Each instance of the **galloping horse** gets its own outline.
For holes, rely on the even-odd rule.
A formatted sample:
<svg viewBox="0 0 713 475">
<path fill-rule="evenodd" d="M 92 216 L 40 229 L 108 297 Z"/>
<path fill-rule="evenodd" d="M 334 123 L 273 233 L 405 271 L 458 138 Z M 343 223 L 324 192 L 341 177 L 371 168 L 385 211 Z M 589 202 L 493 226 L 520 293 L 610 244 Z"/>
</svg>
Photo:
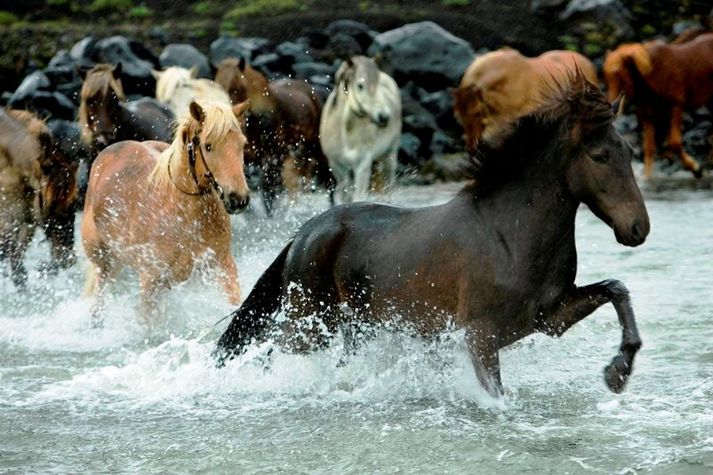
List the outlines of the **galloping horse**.
<svg viewBox="0 0 713 475">
<path fill-rule="evenodd" d="M 158 291 L 188 278 L 198 257 L 207 256 L 219 270 L 218 280 L 233 305 L 240 302 L 240 293 L 235 262 L 230 252 L 231 230 L 228 213 L 234 213 L 246 207 L 249 201 L 248 189 L 243 171 L 243 152 L 245 140 L 237 119 L 245 113 L 246 104 L 231 106 L 213 102 L 202 105 L 192 102 L 189 113 L 178 125 L 174 141 L 170 144 L 154 141 L 123 141 L 106 148 L 99 156 L 92 167 L 81 229 L 83 244 L 93 270 L 88 279 L 87 291 L 96 294 L 91 316 L 96 324 L 102 305 L 105 285 L 122 266 L 138 270 L 140 277 L 143 319 L 147 319 L 154 311 Z"/>
<path fill-rule="evenodd" d="M 455 117 L 464 128 L 467 150 L 473 152 L 481 136 L 487 139 L 512 122 L 536 109 L 547 97 L 549 91 L 557 81 L 565 80 L 570 71 L 580 69 L 588 81 L 598 84 L 596 68 L 587 58 L 575 52 L 567 51 L 550 51 L 534 58 L 527 58 L 514 49 L 503 48 L 477 57 L 467 69 L 458 88 L 453 91 Z"/>
<path fill-rule="evenodd" d="M 655 126 L 656 120 L 668 116 L 667 148 L 670 155 L 679 157 L 684 167 L 698 177 L 702 174 L 701 165 L 684 150 L 682 140 L 683 109 L 693 109 L 705 105 L 713 109 L 713 33 L 701 35 L 686 43 L 668 45 L 659 41 L 624 44 L 606 56 L 603 69 L 609 97 L 616 97 L 622 92 L 635 104 L 643 135 L 644 172 L 647 179 L 653 175 L 653 162 L 656 149 Z"/>
<path fill-rule="evenodd" d="M 391 186 L 395 180 L 402 121 L 401 116 L 401 96 L 396 82 L 388 75 L 380 71 L 372 59 L 362 56 L 356 56 L 343 62 L 335 77 L 335 88 L 330 94 L 323 109 L 320 124 L 320 142 L 337 182 L 338 193 L 342 202 L 352 202 L 355 193 L 362 198 L 369 190 L 374 165 L 379 167 L 387 186 Z"/>
<path fill-rule="evenodd" d="M 575 218 L 581 203 L 585 203 L 599 218 L 613 228 L 617 240 L 628 247 L 643 244 L 649 231 L 648 215 L 630 164 L 631 150 L 614 129 L 611 105 L 595 86 L 578 74 L 533 112 L 479 147 L 473 183 L 466 185 L 448 204 L 412 209 L 367 203 L 338 206 L 307 222 L 262 275 L 220 339 L 215 354 L 221 364 L 254 340 L 263 341 L 277 323 L 271 316 L 280 308 L 286 312 L 281 324 L 287 346 L 302 352 L 326 344 L 339 327 L 361 322 L 380 322 L 396 314 L 424 335 L 433 334 L 451 323 L 463 330 L 479 381 L 493 394 L 501 393 L 499 349 L 537 331 L 559 336 L 602 305 L 612 302 L 618 314 L 623 336 L 619 352 L 605 371 L 606 384 L 615 392 L 622 391 L 641 343 L 626 286 L 611 279 L 582 287 L 576 286 Z"/>
<path fill-rule="evenodd" d="M 84 79 L 80 95 L 79 122 L 84 142 L 92 149 L 94 156 L 105 147 L 113 143 L 124 140 L 156 140 L 168 142 L 172 139 L 174 115 L 167 108 L 154 99 L 143 98 L 136 101 L 126 102 L 121 82 L 121 62 L 115 66 L 107 64 L 98 64 L 87 72 L 83 72 Z"/>
<path fill-rule="evenodd" d="M 74 248 L 74 220 L 78 191 L 75 179 L 77 163 L 70 160 L 55 145 L 49 130 L 43 121 L 27 111 L 0 109 L 0 205 L 2 209 L 0 216 L 0 260 L 9 259 L 14 284 L 21 288 L 26 285 L 27 273 L 23 263 L 24 255 L 38 225 L 43 229 L 50 244 L 51 259 L 50 270 L 70 267 L 75 261 Z"/>
<path fill-rule="evenodd" d="M 190 103 L 194 101 L 216 101 L 230 105 L 231 101 L 225 90 L 219 85 L 209 79 L 196 79 L 197 68 L 188 69 L 175 66 L 167 68 L 163 71 L 151 71 L 156 81 L 156 99 L 167 105 L 175 117 L 182 117 L 188 112 Z"/>
<path fill-rule="evenodd" d="M 254 69 L 243 59 L 224 59 L 218 67 L 215 80 L 227 91 L 233 103 L 250 100 L 250 110 L 246 119 L 246 133 L 249 143 L 246 158 L 248 162 L 259 165 L 262 171 L 261 192 L 267 213 L 271 214 L 275 199 L 284 187 L 282 172 L 285 161 L 289 157 L 296 163 L 302 176 L 314 175 L 318 182 L 331 188 L 334 182 L 326 158 L 322 152 L 319 142 L 319 124 L 322 105 L 321 100 L 306 82 L 295 80 L 278 80 L 269 82 L 264 75 Z"/>
</svg>

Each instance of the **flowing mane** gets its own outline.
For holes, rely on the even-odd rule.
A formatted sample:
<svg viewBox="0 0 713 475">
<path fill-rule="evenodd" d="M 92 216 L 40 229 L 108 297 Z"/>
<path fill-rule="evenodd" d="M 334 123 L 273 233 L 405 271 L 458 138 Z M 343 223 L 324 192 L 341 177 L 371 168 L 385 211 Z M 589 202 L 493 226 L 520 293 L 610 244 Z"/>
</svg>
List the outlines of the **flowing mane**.
<svg viewBox="0 0 713 475">
<path fill-rule="evenodd" d="M 212 101 L 202 104 L 205 115 L 204 123 L 200 124 L 188 113 L 177 123 L 173 141 L 169 147 L 161 153 L 159 160 L 149 176 L 149 182 L 160 183 L 171 183 L 168 171 L 169 165 L 174 167 L 183 162 L 182 156 L 186 154 L 186 145 L 200 125 L 202 129 L 203 140 L 207 143 L 218 143 L 224 140 L 226 135 L 232 131 L 237 131 L 241 133 L 239 122 L 232 108 L 228 105 L 218 102 Z M 178 157 L 174 162 L 171 161 L 174 155 Z"/>
<path fill-rule="evenodd" d="M 114 91 L 120 103 L 126 100 L 121 81 L 114 77 L 114 66 L 109 64 L 101 63 L 93 67 L 87 74 L 83 82 L 80 95 L 80 104 L 78 114 L 78 118 L 82 133 L 82 137 L 86 144 L 90 144 L 92 137 L 87 108 L 87 100 L 100 92 L 103 98 L 108 95 L 110 90 Z"/>
<path fill-rule="evenodd" d="M 579 70 L 570 72 L 565 81 L 554 81 L 536 110 L 518 120 L 488 140 L 481 140 L 467 167 L 467 173 L 473 181 L 464 187 L 463 191 L 471 192 L 478 196 L 486 195 L 525 172 L 531 165 L 542 165 L 543 158 L 556 154 L 561 147 L 569 142 L 576 142 L 586 140 L 586 136 L 596 135 L 610 126 L 615 117 L 611 104 L 596 86 L 592 85 Z M 587 132 L 585 137 L 576 132 L 576 127 L 586 127 Z"/>
<path fill-rule="evenodd" d="M 174 95 L 177 88 L 190 85 L 192 78 L 190 70 L 181 67 L 171 66 L 159 73 L 155 74 L 157 78 L 156 93 L 156 98 L 161 101 L 165 102 Z"/>
</svg>

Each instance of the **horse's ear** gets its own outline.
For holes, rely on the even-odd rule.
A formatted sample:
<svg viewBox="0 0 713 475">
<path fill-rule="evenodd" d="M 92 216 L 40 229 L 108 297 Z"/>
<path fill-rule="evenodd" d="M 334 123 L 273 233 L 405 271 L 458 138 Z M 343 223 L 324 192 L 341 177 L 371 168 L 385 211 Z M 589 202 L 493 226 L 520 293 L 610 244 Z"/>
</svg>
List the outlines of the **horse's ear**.
<svg viewBox="0 0 713 475">
<path fill-rule="evenodd" d="M 113 69 L 112 73 L 115 79 L 120 79 L 122 72 L 122 63 L 120 62 L 118 62 Z"/>
<path fill-rule="evenodd" d="M 203 109 L 197 102 L 193 101 L 190 104 L 189 108 L 191 116 L 199 123 L 203 123 L 205 119 L 205 114 Z"/>
<path fill-rule="evenodd" d="M 352 57 L 348 57 L 345 61 L 348 67 L 350 67 L 350 68 L 354 66 L 354 63 Z"/>
<path fill-rule="evenodd" d="M 151 73 L 155 80 L 158 81 L 159 81 L 162 74 L 162 72 L 154 69 L 151 69 Z"/>
<path fill-rule="evenodd" d="M 241 57 L 238 62 L 238 67 L 241 72 L 245 70 L 246 62 L 245 58 L 243 57 Z"/>
<path fill-rule="evenodd" d="M 379 67 L 380 68 L 383 62 L 383 56 L 381 52 L 379 52 L 372 58 L 377 67 Z"/>
<path fill-rule="evenodd" d="M 240 103 L 233 106 L 232 109 L 234 114 L 237 118 L 241 118 L 248 110 L 250 105 L 249 100 Z"/>
<path fill-rule="evenodd" d="M 194 65 L 190 68 L 189 73 L 190 71 L 190 77 L 193 79 L 197 78 L 198 74 L 198 67 L 195 65 Z"/>
<path fill-rule="evenodd" d="M 615 101 L 611 104 L 612 111 L 616 117 L 620 116 L 623 114 L 625 105 L 625 96 L 623 92 L 621 92 Z"/>
</svg>

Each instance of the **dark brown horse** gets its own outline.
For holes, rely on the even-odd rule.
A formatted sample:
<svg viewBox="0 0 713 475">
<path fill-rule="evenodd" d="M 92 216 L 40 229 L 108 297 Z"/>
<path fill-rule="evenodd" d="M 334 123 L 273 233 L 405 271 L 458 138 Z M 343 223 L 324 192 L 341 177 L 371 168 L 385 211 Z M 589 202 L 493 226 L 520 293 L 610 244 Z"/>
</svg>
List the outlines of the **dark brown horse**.
<svg viewBox="0 0 713 475">
<path fill-rule="evenodd" d="M 631 150 L 611 125 L 614 117 L 611 105 L 596 87 L 579 75 L 538 110 L 523 118 L 493 142 L 482 142 L 473 181 L 445 205 L 414 209 L 364 203 L 338 206 L 307 222 L 262 275 L 220 339 L 215 353 L 221 363 L 254 340 L 262 340 L 275 323 L 271 316 L 281 307 L 287 314 L 281 326 L 289 347 L 304 351 L 328 343 L 328 335 L 355 322 L 378 322 L 396 313 L 422 334 L 434 334 L 450 321 L 464 332 L 479 381 L 493 394 L 501 393 L 499 350 L 536 331 L 559 336 L 602 305 L 611 302 L 618 313 L 623 335 L 619 353 L 605 370 L 605 380 L 612 392 L 622 391 L 641 343 L 626 287 L 619 281 L 609 280 L 581 287 L 576 286 L 575 216 L 582 202 L 613 229 L 618 242 L 628 246 L 642 245 L 649 231 L 649 218 L 630 165 Z M 318 323 L 306 316 L 320 316 Z"/>
<path fill-rule="evenodd" d="M 249 100 L 250 106 L 246 119 L 245 132 L 249 142 L 245 152 L 246 162 L 258 165 L 262 172 L 261 192 L 267 213 L 271 214 L 276 196 L 284 189 L 282 170 L 287 159 L 293 160 L 301 176 L 314 175 L 319 183 L 331 188 L 334 184 L 327 160 L 322 151 L 319 141 L 319 131 L 322 102 L 313 89 L 304 81 L 292 80 L 268 81 L 266 77 L 246 63 L 245 59 L 230 59 L 221 61 L 214 80 L 227 91 L 234 105 Z"/>
<path fill-rule="evenodd" d="M 49 270 L 70 267 L 75 261 L 74 248 L 74 219 L 78 194 L 75 177 L 78 163 L 67 158 L 56 145 L 45 123 L 27 111 L 0 109 L 0 260 L 9 260 L 14 283 L 19 287 L 24 287 L 27 276 L 23 261 L 25 252 L 38 226 L 42 227 L 50 244 L 51 260 Z"/>
<path fill-rule="evenodd" d="M 84 141 L 93 150 L 92 157 L 112 143 L 125 140 L 155 140 L 170 142 L 173 137 L 173 115 L 168 108 L 152 98 L 144 98 L 127 103 L 121 82 L 121 63 L 115 66 L 107 64 L 98 64 L 83 75 L 83 83 L 80 96 L 79 123 Z"/>
</svg>

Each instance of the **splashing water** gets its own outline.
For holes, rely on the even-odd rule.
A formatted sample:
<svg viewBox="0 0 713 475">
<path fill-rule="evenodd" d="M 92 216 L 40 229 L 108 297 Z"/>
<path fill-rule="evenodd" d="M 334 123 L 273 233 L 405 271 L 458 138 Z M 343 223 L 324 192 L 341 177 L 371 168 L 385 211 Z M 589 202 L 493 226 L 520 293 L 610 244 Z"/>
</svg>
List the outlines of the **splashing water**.
<svg viewBox="0 0 713 475">
<path fill-rule="evenodd" d="M 617 277 L 629 286 L 644 343 L 627 390 L 619 396 L 606 391 L 601 370 L 618 348 L 620 333 L 614 309 L 605 306 L 558 340 L 536 334 L 502 351 L 501 361 L 506 397 L 494 401 L 479 388 L 459 331 L 445 332 L 437 341 L 425 341 L 396 331 L 380 331 L 346 361 L 341 336 L 327 349 L 307 356 L 289 354 L 270 343 L 254 347 L 222 369 L 216 369 L 210 354 L 227 321 L 213 325 L 232 309 L 210 278 L 197 275 L 167 293 L 162 304 L 162 320 L 149 331 L 137 322 L 138 291 L 135 276 L 127 274 L 113 287 L 103 328 L 90 328 L 89 301 L 81 296 L 86 260 L 52 278 L 31 270 L 29 292 L 19 295 L 6 275 L 0 282 L 0 471 L 89 471 L 289 473 L 438 472 L 473 473 L 713 473 L 713 304 L 713 270 L 706 262 L 713 258 L 713 236 L 705 225 L 713 219 L 713 196 L 705 194 L 647 197 L 653 230 L 646 244 L 636 250 L 616 245 L 612 231 L 583 208 L 576 224 L 580 257 L 579 284 Z M 325 195 L 302 196 L 272 221 L 253 214 L 234 218 L 234 241 L 242 288 L 246 293 L 303 221 L 327 208 Z M 421 205 L 446 201 L 456 190 L 455 186 L 400 189 L 389 201 Z M 38 236 L 28 254 L 28 269 L 37 268 L 49 250 Z"/>
</svg>

